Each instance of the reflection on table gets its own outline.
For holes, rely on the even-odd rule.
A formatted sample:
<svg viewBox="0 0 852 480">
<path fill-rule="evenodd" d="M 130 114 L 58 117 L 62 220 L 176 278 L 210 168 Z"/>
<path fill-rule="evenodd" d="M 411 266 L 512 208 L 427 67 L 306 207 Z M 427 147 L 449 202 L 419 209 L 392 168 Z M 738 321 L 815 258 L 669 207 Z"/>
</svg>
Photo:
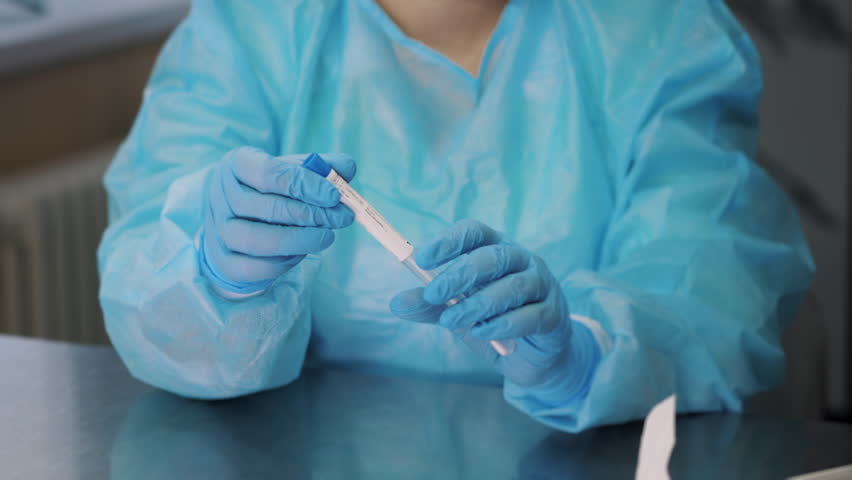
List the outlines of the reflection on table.
<svg viewBox="0 0 852 480">
<path fill-rule="evenodd" d="M 122 426 L 111 454 L 112 478 L 177 478 L 199 474 L 205 478 L 431 478 L 462 479 L 466 478 L 609 479 L 633 477 L 642 425 L 638 423 L 592 430 L 578 435 L 559 433 L 537 424 L 506 405 L 497 389 L 408 379 L 364 376 L 340 371 L 306 370 L 298 382 L 282 389 L 242 399 L 219 402 L 190 401 L 161 392 L 149 392 L 136 403 Z M 852 461 L 852 427 L 733 415 L 716 414 L 680 417 L 677 428 L 678 442 L 670 468 L 673 478 L 777 478 Z"/>
<path fill-rule="evenodd" d="M 536 422 L 508 405 L 497 388 L 402 377 L 382 377 L 329 369 L 305 369 L 298 381 L 276 390 L 233 400 L 212 402 L 189 400 L 150 388 L 131 378 L 113 350 L 0 336 L 0 386 L 0 462 L 2 479 L 187 478 L 327 478 L 484 479 L 523 478 L 552 479 L 633 479 L 642 426 L 640 422 L 591 430 L 578 435 L 557 432 Z M 852 463 L 852 426 L 763 417 L 715 414 L 679 417 L 677 427 L 678 442 L 669 468 L 674 479 L 773 479 Z"/>
</svg>

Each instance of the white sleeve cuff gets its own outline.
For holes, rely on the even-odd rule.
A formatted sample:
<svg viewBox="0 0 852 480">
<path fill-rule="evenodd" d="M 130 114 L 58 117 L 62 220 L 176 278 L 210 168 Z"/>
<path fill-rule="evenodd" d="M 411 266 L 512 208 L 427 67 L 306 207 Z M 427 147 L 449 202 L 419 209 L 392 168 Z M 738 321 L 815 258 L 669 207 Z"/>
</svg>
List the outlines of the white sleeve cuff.
<svg viewBox="0 0 852 480">
<path fill-rule="evenodd" d="M 592 333 L 600 349 L 602 357 L 603 356 L 613 349 L 612 340 L 609 334 L 602 327 L 599 322 L 588 317 L 571 313 L 570 317 L 572 320 L 580 323 L 587 327 Z"/>
</svg>

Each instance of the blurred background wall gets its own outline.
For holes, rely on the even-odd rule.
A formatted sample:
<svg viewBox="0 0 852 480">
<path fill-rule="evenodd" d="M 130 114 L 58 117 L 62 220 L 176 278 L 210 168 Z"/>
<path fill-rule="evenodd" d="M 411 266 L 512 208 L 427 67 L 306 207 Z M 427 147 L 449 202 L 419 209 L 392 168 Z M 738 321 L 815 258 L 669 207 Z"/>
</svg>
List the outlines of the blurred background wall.
<svg viewBox="0 0 852 480">
<path fill-rule="evenodd" d="M 190 0 L 91 0 L 83 3 L 66 0 L 0 0 L 0 333 L 5 332 L 90 343 L 107 343 L 97 303 L 97 277 L 94 251 L 106 218 L 100 178 L 116 147 L 129 128 L 138 107 L 147 75 L 167 34 L 185 13 Z M 852 329 L 848 324 L 847 304 L 849 133 L 849 37 L 851 8 L 849 0 L 727 0 L 752 36 L 762 55 L 767 87 L 762 108 L 762 141 L 759 161 L 790 194 L 798 206 L 819 269 L 815 286 L 785 340 L 789 354 L 788 383 L 781 389 L 756 397 L 749 406 L 754 411 L 809 417 L 849 418 L 852 411 Z"/>
<path fill-rule="evenodd" d="M 147 78 L 163 40 L 188 10 L 189 0 L 90 0 L 83 2 L 64 0 L 0 0 L 0 332 L 5 332 L 89 343 L 107 343 L 97 299 L 97 274 L 94 253 L 106 220 L 104 195 L 100 179 L 118 143 L 131 126 Z"/>
</svg>

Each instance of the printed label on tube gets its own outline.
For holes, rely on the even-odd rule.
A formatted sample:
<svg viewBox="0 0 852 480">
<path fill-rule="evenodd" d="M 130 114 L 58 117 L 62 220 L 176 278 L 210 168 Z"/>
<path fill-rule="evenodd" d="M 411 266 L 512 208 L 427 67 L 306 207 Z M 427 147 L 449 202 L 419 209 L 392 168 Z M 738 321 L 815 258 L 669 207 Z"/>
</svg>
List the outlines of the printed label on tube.
<svg viewBox="0 0 852 480">
<path fill-rule="evenodd" d="M 341 195 L 341 202 L 352 210 L 355 216 L 355 220 L 400 261 L 404 260 L 411 255 L 414 249 L 412 245 L 397 231 L 362 197 L 339 175 L 332 169 L 326 178 L 337 188 Z"/>
</svg>

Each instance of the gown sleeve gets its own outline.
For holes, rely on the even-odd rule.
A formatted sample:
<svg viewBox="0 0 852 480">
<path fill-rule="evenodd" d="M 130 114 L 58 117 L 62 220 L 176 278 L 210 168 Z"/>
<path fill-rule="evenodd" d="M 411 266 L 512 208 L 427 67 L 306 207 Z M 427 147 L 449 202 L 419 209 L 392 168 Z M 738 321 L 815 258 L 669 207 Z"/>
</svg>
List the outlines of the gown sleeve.
<svg viewBox="0 0 852 480">
<path fill-rule="evenodd" d="M 286 384 L 299 376 L 310 333 L 309 289 L 318 267 L 318 258 L 309 256 L 275 283 L 265 294 L 233 302 L 216 295 L 200 271 L 197 244 L 202 222 L 206 180 L 214 164 L 234 147 L 253 146 L 275 154 L 280 126 L 235 29 L 236 17 L 227 11 L 228 2 L 198 1 L 185 21 L 175 30 L 161 53 L 145 91 L 143 105 L 130 134 L 121 147 L 105 177 L 109 208 L 109 225 L 99 248 L 100 297 L 109 337 L 133 376 L 147 383 L 181 395 L 198 398 L 226 398 Z"/>
<path fill-rule="evenodd" d="M 617 61 L 632 62 L 630 86 L 612 90 L 613 108 L 613 131 L 627 142 L 624 166 L 619 171 L 615 208 L 602 247 L 599 268 L 573 272 L 561 281 L 573 316 L 593 320 L 607 333 L 612 344 L 604 350 L 586 396 L 561 405 L 546 402 L 520 387 L 507 383 L 503 392 L 509 402 L 543 422 L 568 431 L 642 418 L 663 397 L 676 392 L 679 412 L 740 410 L 746 396 L 779 384 L 784 378 L 784 353 L 779 341 L 783 329 L 792 319 L 812 280 L 814 265 L 793 206 L 763 170 L 752 162 L 757 130 L 757 106 L 762 88 L 761 72 L 755 48 L 719 0 L 666 1 L 655 30 L 647 33 L 648 41 L 624 45 Z M 623 70 L 611 74 L 627 76 Z"/>
</svg>

